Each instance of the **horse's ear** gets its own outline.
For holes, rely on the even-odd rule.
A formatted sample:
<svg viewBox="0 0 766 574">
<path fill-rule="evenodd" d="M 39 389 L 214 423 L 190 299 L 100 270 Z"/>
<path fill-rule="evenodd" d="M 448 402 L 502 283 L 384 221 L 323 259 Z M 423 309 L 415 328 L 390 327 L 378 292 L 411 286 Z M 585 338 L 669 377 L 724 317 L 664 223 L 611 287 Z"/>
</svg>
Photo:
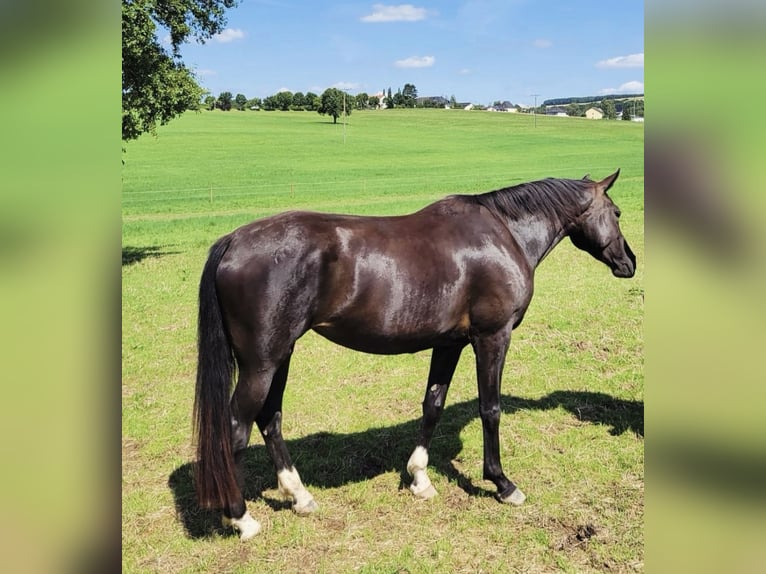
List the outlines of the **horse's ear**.
<svg viewBox="0 0 766 574">
<path fill-rule="evenodd" d="M 619 167 L 616 172 L 611 175 L 606 177 L 602 181 L 598 182 L 596 186 L 599 192 L 600 193 L 604 193 L 610 189 L 618 177 L 620 173 Z"/>
<path fill-rule="evenodd" d="M 587 173 L 589 174 L 585 174 L 582 179 L 584 181 L 592 181 L 589 176 L 591 174 Z"/>
</svg>

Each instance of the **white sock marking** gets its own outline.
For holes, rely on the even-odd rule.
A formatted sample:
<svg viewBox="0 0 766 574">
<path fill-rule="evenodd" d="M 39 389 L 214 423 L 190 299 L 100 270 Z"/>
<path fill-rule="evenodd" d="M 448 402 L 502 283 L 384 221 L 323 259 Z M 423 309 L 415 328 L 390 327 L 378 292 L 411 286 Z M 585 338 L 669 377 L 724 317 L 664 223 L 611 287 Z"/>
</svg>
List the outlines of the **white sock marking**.
<svg viewBox="0 0 766 574">
<path fill-rule="evenodd" d="M 256 520 L 246 511 L 243 516 L 237 519 L 224 516 L 222 518 L 222 522 L 225 527 L 229 527 L 230 526 L 240 532 L 240 540 L 244 541 L 248 540 L 258 534 L 261 529 L 260 523 Z"/>
<path fill-rule="evenodd" d="M 279 489 L 280 493 L 293 500 L 293 509 L 299 513 L 308 513 L 317 509 L 317 505 L 312 496 L 303 485 L 297 470 L 294 467 L 290 469 L 284 469 L 277 474 Z"/>
<path fill-rule="evenodd" d="M 413 481 L 409 489 L 417 496 L 424 498 L 431 498 L 435 493 L 426 471 L 428 463 L 428 454 L 426 449 L 421 446 L 417 446 L 413 452 L 407 464 L 407 471 L 413 477 Z"/>
</svg>

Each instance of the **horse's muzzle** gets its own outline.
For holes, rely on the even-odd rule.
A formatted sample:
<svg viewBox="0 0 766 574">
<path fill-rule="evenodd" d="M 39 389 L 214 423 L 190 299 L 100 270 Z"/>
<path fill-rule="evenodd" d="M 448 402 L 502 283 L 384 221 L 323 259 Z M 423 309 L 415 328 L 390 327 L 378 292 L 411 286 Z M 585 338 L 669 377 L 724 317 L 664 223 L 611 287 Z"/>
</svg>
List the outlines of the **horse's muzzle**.
<svg viewBox="0 0 766 574">
<path fill-rule="evenodd" d="M 623 238 L 622 242 L 623 252 L 620 257 L 613 259 L 612 270 L 614 276 L 621 278 L 629 278 L 634 276 L 636 265 L 636 258 L 628 243 Z"/>
</svg>

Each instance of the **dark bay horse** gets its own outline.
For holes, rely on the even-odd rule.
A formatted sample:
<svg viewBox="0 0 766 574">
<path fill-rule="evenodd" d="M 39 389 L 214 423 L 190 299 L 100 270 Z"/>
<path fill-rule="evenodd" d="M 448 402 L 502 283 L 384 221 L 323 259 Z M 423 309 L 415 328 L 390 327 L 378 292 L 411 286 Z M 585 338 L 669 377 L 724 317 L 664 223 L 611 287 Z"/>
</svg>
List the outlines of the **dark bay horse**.
<svg viewBox="0 0 766 574">
<path fill-rule="evenodd" d="M 406 468 L 413 478 L 410 488 L 417 497 L 428 498 L 436 494 L 426 473 L 428 449 L 462 350 L 470 343 L 475 354 L 484 447 L 483 476 L 495 484 L 499 501 L 520 505 L 526 497 L 503 473 L 500 458 L 499 433 L 501 377 L 512 330 L 520 324 L 532 297 L 534 268 L 567 235 L 577 247 L 609 266 L 616 277 L 633 277 L 636 260 L 618 225 L 619 210 L 606 193 L 618 176 L 620 170 L 602 180 L 545 179 L 477 195 L 451 195 L 407 216 L 365 217 L 293 211 L 252 222 L 219 239 L 211 248 L 202 275 L 199 294 L 198 361 L 194 415 L 197 442 L 196 489 L 201 507 L 223 508 L 223 523 L 238 529 L 243 540 L 255 535 L 261 526 L 245 509 L 242 460 L 255 421 L 275 466 L 280 491 L 293 501 L 293 510 L 303 515 L 318 508 L 294 467 L 281 433 L 282 400 L 295 341 L 310 329 L 341 345 L 367 353 L 394 354 L 433 349 L 424 401 L 421 431 Z M 235 371 L 238 383 L 231 392 Z"/>
</svg>

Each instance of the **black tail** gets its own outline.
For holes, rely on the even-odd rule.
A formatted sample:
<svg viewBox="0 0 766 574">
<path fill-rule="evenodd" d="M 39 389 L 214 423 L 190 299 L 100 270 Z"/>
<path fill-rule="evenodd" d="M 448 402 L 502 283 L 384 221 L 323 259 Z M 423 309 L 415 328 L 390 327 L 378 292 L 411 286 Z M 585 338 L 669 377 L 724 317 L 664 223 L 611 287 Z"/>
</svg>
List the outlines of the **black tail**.
<svg viewBox="0 0 766 574">
<path fill-rule="evenodd" d="M 197 445 L 196 488 L 199 505 L 204 508 L 220 508 L 230 506 L 241 497 L 236 479 L 231 437 L 230 395 L 235 363 L 225 328 L 216 290 L 216 273 L 219 265 L 230 244 L 229 235 L 217 241 L 211 248 L 200 280 L 198 330 L 198 363 L 194 409 L 194 423 Z"/>
</svg>

